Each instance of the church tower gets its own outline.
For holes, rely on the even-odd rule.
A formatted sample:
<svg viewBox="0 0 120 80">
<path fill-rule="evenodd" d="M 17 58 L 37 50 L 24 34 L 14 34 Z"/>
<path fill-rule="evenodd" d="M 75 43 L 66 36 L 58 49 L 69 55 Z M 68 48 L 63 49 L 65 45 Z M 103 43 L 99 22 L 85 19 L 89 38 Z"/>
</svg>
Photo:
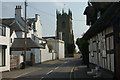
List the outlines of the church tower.
<svg viewBox="0 0 120 80">
<path fill-rule="evenodd" d="M 72 13 L 70 9 L 68 11 L 68 15 L 66 12 L 65 13 L 63 9 L 61 14 L 58 10 L 56 10 L 57 20 L 57 36 L 56 36 L 58 40 L 59 38 L 59 33 L 62 33 L 62 39 L 65 43 L 65 56 L 68 57 L 72 57 L 73 56 L 73 52 L 69 52 L 71 51 L 69 50 L 71 45 L 74 45 L 74 38 L 72 26 Z"/>
</svg>

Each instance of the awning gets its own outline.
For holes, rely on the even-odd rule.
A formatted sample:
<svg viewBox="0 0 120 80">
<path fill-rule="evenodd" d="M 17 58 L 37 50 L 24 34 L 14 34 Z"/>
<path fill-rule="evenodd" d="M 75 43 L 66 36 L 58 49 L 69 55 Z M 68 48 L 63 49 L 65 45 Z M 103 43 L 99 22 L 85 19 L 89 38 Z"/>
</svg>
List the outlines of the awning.
<svg viewBox="0 0 120 80">
<path fill-rule="evenodd" d="M 22 38 L 15 38 L 13 44 L 12 42 L 11 50 L 14 51 L 19 51 L 24 50 L 25 46 L 24 41 L 26 39 Z M 44 48 L 44 46 L 39 44 L 38 44 L 30 38 L 27 38 L 27 47 L 26 45 L 27 50 L 29 50 L 33 48 Z"/>
</svg>

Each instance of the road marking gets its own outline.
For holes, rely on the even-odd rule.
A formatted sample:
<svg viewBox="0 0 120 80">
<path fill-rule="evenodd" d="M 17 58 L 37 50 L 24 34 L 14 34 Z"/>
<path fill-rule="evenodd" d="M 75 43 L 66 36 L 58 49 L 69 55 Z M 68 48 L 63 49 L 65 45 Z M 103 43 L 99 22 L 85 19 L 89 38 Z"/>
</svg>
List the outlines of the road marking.
<svg viewBox="0 0 120 80">
<path fill-rule="evenodd" d="M 45 75 L 51 74 L 50 73 L 54 71 L 52 70 L 50 71 Z"/>
<path fill-rule="evenodd" d="M 58 67 L 54 68 L 56 69 L 60 68 Z"/>
<path fill-rule="evenodd" d="M 70 80 L 72 80 L 72 74 L 75 68 L 76 67 L 73 67 L 70 72 Z"/>
<path fill-rule="evenodd" d="M 16 75 L 18 76 L 10 77 L 11 78 L 17 78 L 28 74 L 38 70 L 41 70 L 42 68 L 34 70 L 27 72 L 25 72 L 21 74 Z"/>
<path fill-rule="evenodd" d="M 36 71 L 36 70 L 32 71 L 29 72 L 25 73 L 24 73 L 15 77 L 12 78 L 17 78 L 28 74 L 33 72 Z M 39 68 L 38 70 L 40 70 Z"/>
<path fill-rule="evenodd" d="M 39 80 L 41 80 L 45 77 L 43 77 Z"/>
<path fill-rule="evenodd" d="M 33 71 L 26 73 L 19 75 L 13 78 L 17 78 L 23 76 L 32 72 Z"/>
</svg>

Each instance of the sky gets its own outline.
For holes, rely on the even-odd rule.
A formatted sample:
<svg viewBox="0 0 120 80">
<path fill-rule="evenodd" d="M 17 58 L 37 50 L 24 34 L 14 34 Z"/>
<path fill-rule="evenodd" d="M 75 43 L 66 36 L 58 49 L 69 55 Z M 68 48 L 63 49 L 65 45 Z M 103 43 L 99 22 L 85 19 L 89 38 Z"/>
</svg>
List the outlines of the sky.
<svg viewBox="0 0 120 80">
<path fill-rule="evenodd" d="M 56 9 L 58 9 L 58 11 L 62 12 L 62 8 L 67 14 L 69 7 L 72 12 L 72 16 L 73 20 L 72 23 L 73 27 L 74 37 L 75 41 L 78 37 L 81 37 L 83 33 L 85 33 L 88 29 L 90 27 L 86 26 L 86 16 L 84 15 L 83 14 L 84 11 L 86 6 L 87 6 L 87 2 L 28 2 L 27 5 L 27 18 L 34 18 L 36 13 L 37 14 L 41 15 L 40 16 L 40 20 L 42 25 L 42 35 L 43 37 L 48 36 L 55 36 L 56 28 Z M 2 2 L 2 18 L 13 18 L 15 15 L 15 9 L 16 5 L 21 5 L 23 9 L 23 18 L 24 16 L 24 2 Z M 1 16 L 1 12 L 0 14 Z"/>
</svg>

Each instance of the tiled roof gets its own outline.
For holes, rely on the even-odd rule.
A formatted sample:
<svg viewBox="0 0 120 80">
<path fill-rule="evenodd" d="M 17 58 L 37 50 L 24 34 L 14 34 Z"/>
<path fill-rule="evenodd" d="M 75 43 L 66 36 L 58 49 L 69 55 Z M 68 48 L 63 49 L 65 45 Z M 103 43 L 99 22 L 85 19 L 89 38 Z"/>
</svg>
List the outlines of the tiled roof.
<svg viewBox="0 0 120 80">
<path fill-rule="evenodd" d="M 16 19 L 14 18 L 5 18 L 3 19 L 2 20 L 2 24 L 8 25 L 9 26 L 13 21 L 14 20 Z"/>
<path fill-rule="evenodd" d="M 23 38 L 15 38 L 15 39 L 11 47 L 12 50 L 24 50 L 25 44 L 24 43 L 25 39 Z M 27 49 L 38 48 L 44 48 L 44 46 L 39 44 L 38 44 L 30 38 L 27 38 Z"/>
<path fill-rule="evenodd" d="M 9 26 L 10 24 L 12 24 L 15 19 L 15 18 L 4 18 L 1 21 L 4 24 Z M 29 25 L 32 24 L 32 22 L 34 22 L 35 21 L 35 18 L 28 18 L 27 20 L 28 20 L 28 23 Z M 24 29 L 24 26 L 17 21 L 23 30 Z M 18 28 L 15 27 L 17 24 L 11 25 L 14 26 L 15 28 L 14 28 L 14 30 L 18 30 Z M 23 17 L 21 17 L 23 20 L 24 21 L 24 18 Z M 31 27 L 31 26 L 30 27 Z M 19 30 L 20 30 L 20 29 Z"/>
<path fill-rule="evenodd" d="M 12 30 L 19 31 L 24 31 L 24 28 L 18 21 L 14 20 L 10 25 Z"/>
</svg>

